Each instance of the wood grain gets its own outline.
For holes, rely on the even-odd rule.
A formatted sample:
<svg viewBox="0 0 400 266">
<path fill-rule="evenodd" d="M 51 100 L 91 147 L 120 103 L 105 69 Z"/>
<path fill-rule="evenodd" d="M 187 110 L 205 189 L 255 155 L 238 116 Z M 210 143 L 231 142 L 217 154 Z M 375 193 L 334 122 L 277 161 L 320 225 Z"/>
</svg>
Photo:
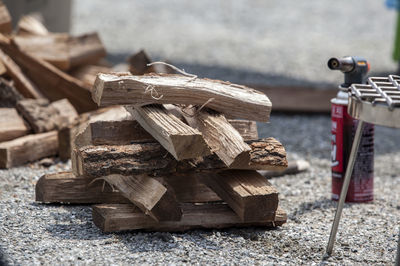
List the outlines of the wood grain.
<svg viewBox="0 0 400 266">
<path fill-rule="evenodd" d="M 57 131 L 51 131 L 44 133 L 36 134 L 24 136 L 7 142 L 0 143 L 0 168 L 9 168 L 15 166 L 21 165 L 28 162 L 32 162 L 39 159 L 50 156 L 56 155 L 58 150 L 58 146 Z"/>
<path fill-rule="evenodd" d="M 247 87 L 220 81 L 207 79 L 193 78 L 180 75 L 156 74 L 152 74 L 141 76 L 133 76 L 125 74 L 99 74 L 95 83 L 93 93 L 93 99 L 99 106 L 103 106 L 119 104 L 130 105 L 165 104 L 186 104 L 201 105 L 213 98 L 206 106 L 222 113 L 227 113 L 234 117 L 267 122 L 271 111 L 271 103 L 266 95 Z"/>
<path fill-rule="evenodd" d="M 149 106 L 138 107 L 126 107 L 127 109 L 147 132 L 151 134 L 176 160 L 188 159 L 207 156 L 211 153 L 202 135 L 198 130 L 194 129 L 183 122 L 164 108 L 162 105 L 147 105 Z"/>
<path fill-rule="evenodd" d="M 266 227 L 273 227 L 280 226 L 286 222 L 287 216 L 284 210 L 278 209 L 276 213 L 271 213 L 269 217 L 263 220 L 248 222 L 242 222 L 238 216 L 225 204 L 192 204 L 188 203 L 182 205 L 183 218 L 179 221 L 156 222 L 150 217 L 142 213 L 138 208 L 131 204 L 105 204 L 93 206 L 93 223 L 97 226 L 104 232 L 113 232 L 131 230 L 139 230 L 141 229 L 153 231 L 185 231 L 198 228 L 217 229 L 221 228 L 234 227 L 259 226 Z"/>
<path fill-rule="evenodd" d="M 0 108 L 0 142 L 11 140 L 25 135 L 29 132 L 30 129 L 23 119 L 17 112 L 15 108 Z"/>
<path fill-rule="evenodd" d="M 255 121 L 245 120 L 238 120 L 228 119 L 228 121 L 239 133 L 245 141 L 248 140 L 255 140 L 259 138 L 258 133 L 257 127 L 257 123 Z"/>
</svg>

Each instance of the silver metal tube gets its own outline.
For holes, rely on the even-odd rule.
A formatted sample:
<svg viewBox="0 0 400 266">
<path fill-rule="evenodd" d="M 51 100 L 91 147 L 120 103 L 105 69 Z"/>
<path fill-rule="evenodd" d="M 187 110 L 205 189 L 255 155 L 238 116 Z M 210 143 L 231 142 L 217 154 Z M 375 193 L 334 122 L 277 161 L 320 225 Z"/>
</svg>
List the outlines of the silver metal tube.
<svg viewBox="0 0 400 266">
<path fill-rule="evenodd" d="M 346 196 L 347 196 L 348 189 L 356 158 L 361 139 L 362 134 L 364 127 L 364 122 L 361 120 L 359 120 L 358 124 L 354 138 L 348 163 L 342 188 L 335 215 L 326 251 L 327 255 L 331 255 L 332 253 L 340 220 Z"/>
</svg>

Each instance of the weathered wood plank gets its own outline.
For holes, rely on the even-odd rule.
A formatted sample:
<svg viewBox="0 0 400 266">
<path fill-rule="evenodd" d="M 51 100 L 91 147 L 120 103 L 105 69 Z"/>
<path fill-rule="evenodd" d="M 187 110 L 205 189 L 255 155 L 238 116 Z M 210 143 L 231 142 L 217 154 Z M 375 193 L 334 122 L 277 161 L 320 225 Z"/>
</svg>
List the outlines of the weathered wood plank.
<svg viewBox="0 0 400 266">
<path fill-rule="evenodd" d="M 224 115 L 210 110 L 206 110 L 196 111 L 192 109 L 187 111 L 183 114 L 189 125 L 197 129 L 202 133 L 205 140 L 213 152 L 225 163 L 227 167 L 233 167 L 238 164 L 243 164 L 243 162 L 249 162 L 250 158 L 250 147 L 246 144 L 241 136 L 227 120 Z"/>
<path fill-rule="evenodd" d="M 177 221 L 181 219 L 182 213 L 180 208 L 173 194 L 167 190 L 168 189 L 155 179 L 145 175 L 130 176 L 115 175 L 103 176 L 103 179 L 117 188 L 123 196 L 130 200 L 134 204 L 145 213 L 157 221 Z"/>
<path fill-rule="evenodd" d="M 217 156 L 212 155 L 202 158 L 193 159 L 189 160 L 177 161 L 158 143 L 135 143 L 130 145 L 112 145 L 86 146 L 74 151 L 73 162 L 74 174 L 79 175 L 98 177 L 114 174 L 131 175 L 147 174 L 156 175 L 163 175 L 178 172 L 227 170 L 226 166 Z M 245 163 L 234 169 L 247 169 L 270 170 L 285 169 L 287 166 L 286 154 L 283 147 L 279 142 L 272 138 L 257 140 L 259 141 L 253 142 L 254 151 L 250 151 L 250 159 L 245 165 Z"/>
<path fill-rule="evenodd" d="M 50 64 L 38 58 L 29 55 L 19 50 L 11 44 L 9 39 L 4 36 L 0 36 L 0 48 L 9 56 L 13 58 L 29 79 L 33 81 L 44 95 L 51 101 L 67 98 L 79 113 L 85 112 L 97 109 L 96 105 L 91 99 L 91 88 L 87 86 L 84 82 L 78 80 L 69 75 Z"/>
<path fill-rule="evenodd" d="M 38 181 L 35 187 L 35 200 L 40 202 L 49 203 L 62 203 L 85 204 L 114 203 L 131 203 L 118 192 L 113 190 L 109 185 L 104 184 L 105 181 L 98 181 L 92 182 L 94 178 L 80 177 L 76 177 L 72 172 L 58 172 L 60 173 L 48 174 L 43 175 Z"/>
<path fill-rule="evenodd" d="M 286 222 L 287 216 L 283 210 L 278 209 L 276 213 L 271 213 L 270 216 L 263 220 L 248 222 L 242 222 L 238 216 L 225 204 L 189 204 L 182 204 L 183 215 L 181 221 L 173 221 L 157 222 L 152 219 L 141 212 L 138 208 L 131 204 L 106 204 L 93 206 L 93 222 L 104 232 L 113 232 L 131 230 L 137 230 L 142 229 L 154 231 L 184 231 L 199 228 L 203 228 L 214 229 L 232 227 L 260 226 L 265 227 L 273 227 L 280 226 Z"/>
<path fill-rule="evenodd" d="M 39 58 L 57 67 L 62 70 L 66 71 L 78 66 L 96 63 L 107 54 L 96 32 L 75 37 L 62 33 L 52 33 L 45 35 L 37 35 L 27 34 L 14 36 L 11 41 L 22 51 L 37 58 Z"/>
<path fill-rule="evenodd" d="M 0 142 L 11 140 L 25 135 L 29 132 L 30 128 L 29 127 L 19 115 L 16 110 L 15 108 L 0 108 Z"/>
<path fill-rule="evenodd" d="M 175 116 L 167 111 L 162 105 L 147 105 L 149 106 L 138 107 L 125 107 L 148 133 L 149 132 L 176 160 L 188 159 L 207 156 L 211 153 L 200 132 L 184 123 Z"/>
<path fill-rule="evenodd" d="M 57 131 L 51 131 L 45 133 L 29 135 L 25 136 L 6 142 L 0 143 L 0 168 L 8 168 L 26 163 L 27 162 L 31 162 L 41 158 L 56 155 L 58 150 L 58 146 Z"/>
<path fill-rule="evenodd" d="M 227 113 L 234 117 L 267 122 L 271 111 L 271 103 L 266 95 L 247 87 L 215 80 L 188 77 L 180 75 L 152 74 L 141 76 L 132 76 L 125 74 L 98 74 L 92 95 L 94 100 L 99 106 L 103 106 L 119 104 L 134 105 L 144 105 L 156 103 L 161 104 L 186 104 L 201 105 L 213 98 L 206 106 L 222 113 Z"/>
<path fill-rule="evenodd" d="M 26 99 L 18 102 L 17 105 L 17 109 L 29 123 L 33 130 L 37 133 L 45 132 L 53 130 L 62 128 L 73 122 L 78 115 L 75 109 L 69 102 L 67 99 L 64 99 L 51 103 L 46 99 Z"/>
<path fill-rule="evenodd" d="M 9 76 L 13 79 L 15 86 L 17 89 L 24 97 L 29 98 L 38 99 L 43 98 L 43 94 L 38 89 L 32 82 L 31 80 L 27 78 L 21 69 L 14 61 L 14 60 L 2 51 L 0 49 L 0 59 L 5 67 Z"/>
<path fill-rule="evenodd" d="M 243 120 L 238 120 L 228 119 L 228 122 L 237 130 L 244 140 L 255 140 L 259 138 L 258 134 L 257 125 L 255 121 Z"/>
<path fill-rule="evenodd" d="M 222 171 L 216 174 L 203 174 L 202 179 L 207 185 L 232 208 L 241 219 L 243 221 L 248 221 L 261 220 L 271 212 L 276 211 L 279 201 L 278 196 L 278 192 L 267 179 L 256 171 L 252 170 L 229 170 L 227 171 Z"/>
<path fill-rule="evenodd" d="M 11 34 L 12 30 L 12 28 L 11 17 L 7 8 L 3 2 L 1 0 L 0 2 L 0 33 L 7 34 Z"/>
</svg>

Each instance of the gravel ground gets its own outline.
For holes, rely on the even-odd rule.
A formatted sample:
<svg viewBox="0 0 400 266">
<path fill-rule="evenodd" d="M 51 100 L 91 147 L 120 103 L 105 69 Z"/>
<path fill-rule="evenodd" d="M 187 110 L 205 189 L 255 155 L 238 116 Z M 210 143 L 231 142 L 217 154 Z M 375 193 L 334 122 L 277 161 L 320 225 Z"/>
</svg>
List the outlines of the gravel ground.
<svg viewBox="0 0 400 266">
<path fill-rule="evenodd" d="M 68 169 L 68 164 L 58 163 L 46 169 L 37 164 L 0 171 L 0 222 L 0 249 L 3 249 L 8 262 L 15 265 L 40 264 L 165 264 L 308 264 L 320 264 L 324 252 L 336 204 L 330 201 L 329 116 L 291 116 L 275 114 L 269 124 L 260 124 L 259 130 L 262 136 L 277 136 L 286 147 L 290 158 L 306 158 L 311 164 L 310 172 L 270 180 L 280 190 L 280 204 L 288 213 L 288 221 L 284 226 L 272 230 L 256 228 L 217 230 L 197 230 L 184 233 L 161 233 L 133 232 L 104 234 L 92 223 L 90 206 L 82 206 L 42 205 L 34 202 L 34 184 L 42 174 Z M 350 265 L 390 264 L 394 262 L 398 226 L 400 222 L 400 153 L 398 149 L 400 144 L 399 131 L 379 127 L 376 132 L 377 152 L 375 163 L 375 202 L 366 204 L 346 204 L 339 232 L 334 256 L 323 263 Z"/>
</svg>

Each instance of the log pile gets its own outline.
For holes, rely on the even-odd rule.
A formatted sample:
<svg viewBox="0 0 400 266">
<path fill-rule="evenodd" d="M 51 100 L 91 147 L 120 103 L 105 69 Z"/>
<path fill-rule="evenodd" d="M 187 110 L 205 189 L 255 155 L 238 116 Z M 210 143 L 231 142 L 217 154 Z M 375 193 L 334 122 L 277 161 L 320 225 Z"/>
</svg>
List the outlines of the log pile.
<svg viewBox="0 0 400 266">
<path fill-rule="evenodd" d="M 131 230 L 181 231 L 197 228 L 216 228 L 250 226 L 263 226 L 270 227 L 282 225 L 286 220 L 286 213 L 279 207 L 278 190 L 256 170 L 284 170 L 287 166 L 286 153 L 282 144 L 273 138 L 258 139 L 257 129 L 254 120 L 268 121 L 271 108 L 271 104 L 267 96 L 244 86 L 213 80 L 196 78 L 173 74 L 158 74 L 134 75 L 127 73 L 97 74 L 91 96 L 97 104 L 107 109 L 92 114 L 69 129 L 71 152 L 72 171 L 42 176 L 36 186 L 36 200 L 42 202 L 99 204 L 93 206 L 93 221 L 104 232 Z M 225 114 L 232 118 L 245 118 L 253 120 L 226 119 Z"/>
</svg>

